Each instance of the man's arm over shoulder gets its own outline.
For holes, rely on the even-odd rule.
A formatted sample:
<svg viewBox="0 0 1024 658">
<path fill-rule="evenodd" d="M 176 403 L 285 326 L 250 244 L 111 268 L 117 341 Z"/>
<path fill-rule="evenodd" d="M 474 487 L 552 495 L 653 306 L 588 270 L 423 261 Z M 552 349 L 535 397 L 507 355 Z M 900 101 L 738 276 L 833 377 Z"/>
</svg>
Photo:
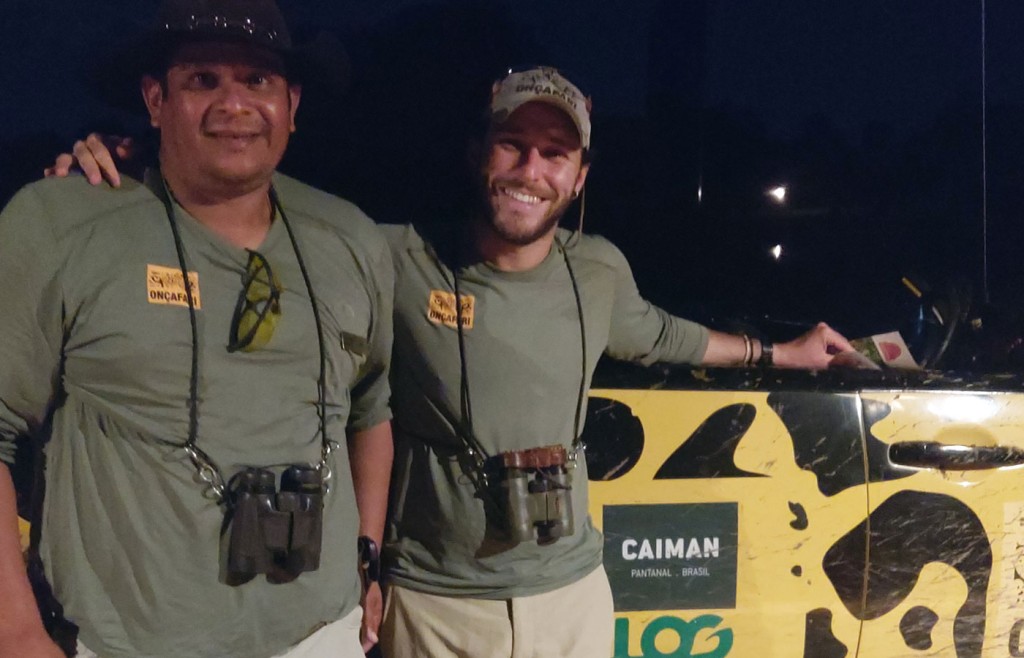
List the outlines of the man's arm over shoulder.
<svg viewBox="0 0 1024 658">
<path fill-rule="evenodd" d="M 0 296 L 0 373 L 0 461 L 13 463 L 17 440 L 25 440 L 43 424 L 57 387 L 63 329 L 60 292 L 52 228 L 39 196 L 31 188 L 19 192 L 0 215 Z M 18 529 L 15 491 L 8 466 L 0 463 L 0 600 L 4 601 L 4 614 L 0 616 L 0 656 L 61 656 L 60 650 L 46 637 L 26 575 Z"/>
</svg>

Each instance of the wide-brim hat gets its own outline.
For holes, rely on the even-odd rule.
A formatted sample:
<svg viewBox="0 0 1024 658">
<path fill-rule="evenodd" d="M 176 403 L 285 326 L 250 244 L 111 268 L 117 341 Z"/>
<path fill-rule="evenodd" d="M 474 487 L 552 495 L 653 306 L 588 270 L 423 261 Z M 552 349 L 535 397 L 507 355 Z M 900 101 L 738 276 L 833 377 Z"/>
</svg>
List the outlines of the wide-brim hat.
<svg viewBox="0 0 1024 658">
<path fill-rule="evenodd" d="M 316 83 L 331 92 L 342 92 L 349 82 L 349 61 L 339 40 L 323 31 L 314 39 L 300 45 L 294 44 L 288 27 L 274 0 L 162 0 L 153 25 L 148 29 L 124 40 L 112 49 L 107 57 L 101 60 L 92 73 L 93 86 L 100 99 L 116 107 L 134 112 L 144 111 L 138 83 L 145 74 L 161 75 L 165 72 L 171 56 L 178 47 L 187 43 L 213 41 L 235 42 L 266 49 L 281 56 L 289 83 L 306 84 Z"/>
</svg>

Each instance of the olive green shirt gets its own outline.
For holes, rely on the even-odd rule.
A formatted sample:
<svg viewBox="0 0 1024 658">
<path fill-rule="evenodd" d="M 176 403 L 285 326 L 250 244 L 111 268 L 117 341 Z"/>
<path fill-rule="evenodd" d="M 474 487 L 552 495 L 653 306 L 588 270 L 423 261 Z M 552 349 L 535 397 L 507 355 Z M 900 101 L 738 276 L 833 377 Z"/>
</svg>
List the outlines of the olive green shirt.
<svg viewBox="0 0 1024 658">
<path fill-rule="evenodd" d="M 534 270 L 508 273 L 479 262 L 458 269 L 458 284 L 463 310 L 468 415 L 462 412 L 461 362 L 455 313 L 453 272 L 411 226 L 382 226 L 396 261 L 395 347 L 391 366 L 396 447 L 390 518 L 385 553 L 393 583 L 427 593 L 484 598 L 505 598 L 546 592 L 579 579 L 601 564 L 601 538 L 588 517 L 586 466 L 582 458 L 573 474 L 574 533 L 542 547 L 537 542 L 511 543 L 487 524 L 484 505 L 459 461 L 465 450 L 456 430 L 471 415 L 473 432 L 488 454 L 555 444 L 571 447 L 581 382 L 586 390 L 600 354 L 647 364 L 664 361 L 696 363 L 704 356 L 709 333 L 701 326 L 668 314 L 640 297 L 626 260 L 618 249 L 602 238 L 585 235 L 578 239 L 560 231 L 577 284 L 586 338 L 585 365 L 577 301 L 569 270 L 558 247 Z M 585 399 L 579 422 L 585 417 Z"/>
<path fill-rule="evenodd" d="M 267 657 L 297 643 L 323 623 L 335 621 L 356 607 L 360 598 L 356 562 L 358 517 L 346 450 L 332 454 L 333 486 L 324 503 L 321 567 L 288 584 L 270 584 L 262 575 L 237 588 L 224 584 L 220 573 L 223 509 L 208 494 L 181 447 L 188 435 L 192 334 L 182 278 L 158 173 L 150 172 L 146 185 L 127 180 L 121 189 L 93 187 L 80 177 L 40 181 L 21 190 L 0 216 L 0 457 L 12 463 L 16 444 L 39 430 L 52 412 L 41 551 L 48 576 L 68 618 L 80 626 L 80 641 L 105 658 L 154 656 Z M 232 318 L 243 284 L 249 253 L 224 241 L 175 205 L 188 271 L 195 273 L 198 338 L 198 444 L 228 477 L 246 466 L 266 466 L 278 471 L 290 463 L 316 464 L 321 454 L 318 409 L 319 348 L 310 296 L 281 216 L 276 216 L 260 249 L 282 286 L 281 312 L 269 344 L 255 352 L 227 352 Z M 329 437 L 344 446 L 346 431 L 369 428 L 389 419 L 387 368 L 390 359 L 393 274 L 389 251 L 377 228 L 353 205 L 278 174 L 273 181 L 309 272 L 325 338 L 327 427 Z"/>
</svg>

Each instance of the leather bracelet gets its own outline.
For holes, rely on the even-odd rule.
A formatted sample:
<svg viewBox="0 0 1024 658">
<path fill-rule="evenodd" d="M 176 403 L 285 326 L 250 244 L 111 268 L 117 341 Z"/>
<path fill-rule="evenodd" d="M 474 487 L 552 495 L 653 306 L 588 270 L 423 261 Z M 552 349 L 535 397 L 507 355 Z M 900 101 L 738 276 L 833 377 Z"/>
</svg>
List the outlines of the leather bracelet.
<svg viewBox="0 0 1024 658">
<path fill-rule="evenodd" d="M 770 341 L 763 339 L 760 340 L 761 346 L 761 353 L 757 364 L 762 367 L 770 367 L 774 365 L 773 353 L 774 349 L 774 345 Z"/>
</svg>

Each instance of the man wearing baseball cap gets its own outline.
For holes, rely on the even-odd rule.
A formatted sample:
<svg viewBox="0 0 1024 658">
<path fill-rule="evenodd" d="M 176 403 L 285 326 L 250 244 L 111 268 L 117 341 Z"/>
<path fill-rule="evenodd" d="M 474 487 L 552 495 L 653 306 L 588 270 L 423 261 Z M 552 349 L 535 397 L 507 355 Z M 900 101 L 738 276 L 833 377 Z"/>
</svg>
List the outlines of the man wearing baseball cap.
<svg viewBox="0 0 1024 658">
<path fill-rule="evenodd" d="M 591 101 L 556 68 L 536 67 L 510 72 L 494 83 L 473 171 L 478 192 L 465 219 L 445 227 L 381 226 L 392 250 L 395 271 L 394 346 L 391 369 L 395 461 L 384 555 L 389 585 L 380 643 L 386 658 L 516 658 L 521 657 L 597 658 L 612 654 L 613 601 L 602 563 L 602 540 L 587 514 L 587 467 L 579 441 L 591 376 L 601 354 L 646 364 L 657 362 L 825 367 L 832 351 L 851 349 L 844 338 L 823 324 L 792 342 L 777 345 L 717 332 L 664 312 L 640 297 L 624 256 L 605 239 L 559 228 L 559 220 L 583 190 L 590 165 Z M 84 169 L 98 182 L 105 156 L 98 141 L 79 151 Z M 62 155 L 57 168 L 66 170 L 71 157 Z"/>
<path fill-rule="evenodd" d="M 0 656 L 207 657 L 361 657 L 359 546 L 381 541 L 391 456 L 387 370 L 391 350 L 393 271 L 388 248 L 376 227 L 354 206 L 275 172 L 292 133 L 303 81 L 311 81 L 315 65 L 292 41 L 274 0 L 164 0 L 154 28 L 117 61 L 160 135 L 159 165 L 117 189 L 90 186 L 82 177 L 44 180 L 21 190 L 0 215 L 0 447 L 0 459 L 13 464 L 20 444 L 47 442 L 38 459 L 45 460 L 45 502 L 33 525 L 32 564 L 43 568 L 55 600 L 33 593 L 18 544 L 14 493 L 7 465 L 0 465 Z M 44 629 L 59 628 L 59 649 Z"/>
<path fill-rule="evenodd" d="M 395 345 L 392 362 L 395 464 L 385 555 L 390 581 L 380 642 L 387 656 L 490 658 L 530 657 L 593 658 L 611 655 L 613 624 L 612 596 L 602 565 L 602 541 L 587 514 L 587 467 L 579 440 L 591 376 L 601 354 L 641 363 L 770 364 L 786 367 L 825 367 L 832 349 L 851 349 L 844 338 L 823 324 L 793 342 L 777 345 L 713 331 L 660 310 L 639 296 L 627 262 L 618 249 L 604 239 L 558 228 L 559 219 L 583 190 L 590 165 L 591 101 L 555 68 L 537 67 L 510 73 L 494 84 L 477 165 L 479 199 L 468 222 L 449 232 L 422 233 L 412 227 L 382 226 L 392 247 L 396 270 Z"/>
</svg>

